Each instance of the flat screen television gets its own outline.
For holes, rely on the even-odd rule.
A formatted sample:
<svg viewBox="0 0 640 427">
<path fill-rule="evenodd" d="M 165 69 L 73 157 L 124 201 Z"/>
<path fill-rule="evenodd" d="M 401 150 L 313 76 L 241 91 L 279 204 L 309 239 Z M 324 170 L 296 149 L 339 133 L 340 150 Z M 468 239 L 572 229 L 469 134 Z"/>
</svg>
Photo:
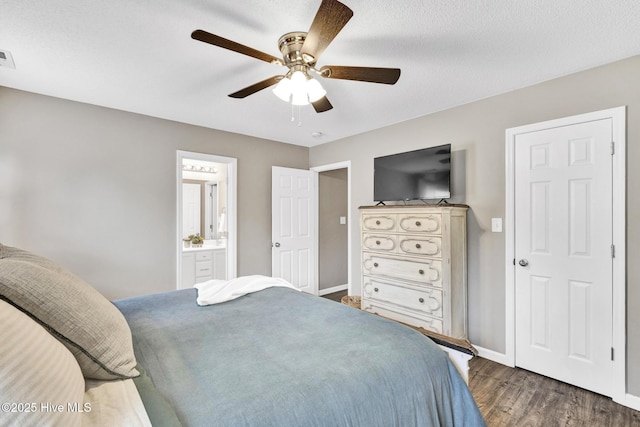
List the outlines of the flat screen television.
<svg viewBox="0 0 640 427">
<path fill-rule="evenodd" d="M 392 201 L 425 200 L 440 200 L 450 198 L 451 144 L 444 145 L 391 155 L 374 158 L 374 200 L 378 202 Z"/>
</svg>

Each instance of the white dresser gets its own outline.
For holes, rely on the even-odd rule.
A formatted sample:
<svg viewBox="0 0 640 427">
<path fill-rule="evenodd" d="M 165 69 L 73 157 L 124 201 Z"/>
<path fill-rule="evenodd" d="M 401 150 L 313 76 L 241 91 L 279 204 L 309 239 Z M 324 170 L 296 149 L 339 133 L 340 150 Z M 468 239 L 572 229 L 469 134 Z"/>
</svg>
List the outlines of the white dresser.
<svg viewBox="0 0 640 427">
<path fill-rule="evenodd" d="M 412 205 L 361 207 L 362 279 L 362 309 L 405 323 L 458 339 L 467 339 L 466 216 L 468 205 Z"/>
</svg>

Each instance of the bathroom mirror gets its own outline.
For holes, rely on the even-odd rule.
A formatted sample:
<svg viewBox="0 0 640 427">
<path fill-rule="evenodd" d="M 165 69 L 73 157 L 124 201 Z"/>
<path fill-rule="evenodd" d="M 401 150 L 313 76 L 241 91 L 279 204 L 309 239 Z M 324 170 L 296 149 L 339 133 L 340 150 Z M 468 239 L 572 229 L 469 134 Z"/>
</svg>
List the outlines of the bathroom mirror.
<svg viewBox="0 0 640 427">
<path fill-rule="evenodd" d="M 183 197 L 183 225 L 182 230 L 183 238 L 198 234 L 206 240 L 213 240 L 226 239 L 228 234 L 226 226 L 227 194 L 227 164 L 184 159 L 182 175 Z"/>
</svg>

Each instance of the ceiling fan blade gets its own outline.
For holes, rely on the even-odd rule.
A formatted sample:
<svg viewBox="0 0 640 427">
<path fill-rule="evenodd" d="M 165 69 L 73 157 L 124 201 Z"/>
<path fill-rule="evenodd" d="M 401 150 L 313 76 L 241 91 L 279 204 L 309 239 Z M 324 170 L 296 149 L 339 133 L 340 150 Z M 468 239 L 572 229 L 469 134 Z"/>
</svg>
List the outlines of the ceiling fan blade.
<svg viewBox="0 0 640 427">
<path fill-rule="evenodd" d="M 312 104 L 314 108 L 317 113 L 321 113 L 329 110 L 333 108 L 332 104 L 328 100 L 325 96 L 318 100 L 319 101 L 312 102 Z"/>
<path fill-rule="evenodd" d="M 224 38 L 199 29 L 192 32 L 191 37 L 194 39 L 246 55 L 267 62 L 282 65 L 283 63 L 282 59 L 273 56 L 233 41 Z"/>
<path fill-rule="evenodd" d="M 353 16 L 353 12 L 350 8 L 336 0 L 323 0 L 307 34 L 301 50 L 304 60 L 308 63 L 313 64 L 351 18 Z"/>
<path fill-rule="evenodd" d="M 244 98 L 266 88 L 267 88 L 279 82 L 284 76 L 274 76 L 252 85 L 233 93 L 228 95 L 229 97 L 236 98 Z"/>
<path fill-rule="evenodd" d="M 395 68 L 354 67 L 348 66 L 323 66 L 319 71 L 322 76 L 326 78 L 340 79 L 361 81 L 394 85 L 397 82 L 402 70 Z"/>
</svg>

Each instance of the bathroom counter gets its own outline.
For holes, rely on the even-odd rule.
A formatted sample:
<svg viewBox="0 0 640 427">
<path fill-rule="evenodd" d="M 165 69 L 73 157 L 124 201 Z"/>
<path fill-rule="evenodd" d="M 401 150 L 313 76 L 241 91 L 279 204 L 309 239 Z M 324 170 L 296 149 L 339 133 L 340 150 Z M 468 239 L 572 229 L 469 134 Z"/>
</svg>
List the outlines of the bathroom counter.
<svg viewBox="0 0 640 427">
<path fill-rule="evenodd" d="M 192 247 L 185 248 L 183 247 L 182 251 L 185 252 L 196 252 L 200 251 L 213 250 L 226 249 L 226 242 L 219 242 L 221 243 L 217 245 L 212 243 L 213 244 L 206 244 L 206 243 L 201 247 Z"/>
</svg>

